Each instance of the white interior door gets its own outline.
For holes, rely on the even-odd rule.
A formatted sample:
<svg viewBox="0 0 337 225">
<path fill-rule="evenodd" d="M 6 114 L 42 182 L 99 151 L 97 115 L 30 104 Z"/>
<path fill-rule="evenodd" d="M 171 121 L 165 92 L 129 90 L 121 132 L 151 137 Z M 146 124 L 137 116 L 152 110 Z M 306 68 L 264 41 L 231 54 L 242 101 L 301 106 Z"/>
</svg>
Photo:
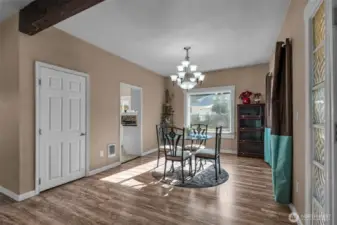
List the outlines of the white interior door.
<svg viewBox="0 0 337 225">
<path fill-rule="evenodd" d="M 86 148 L 86 78 L 56 68 L 40 67 L 39 72 L 40 85 L 39 86 L 39 123 L 40 127 L 39 146 L 39 166 L 40 186 L 39 190 L 42 191 L 85 176 Z"/>
</svg>

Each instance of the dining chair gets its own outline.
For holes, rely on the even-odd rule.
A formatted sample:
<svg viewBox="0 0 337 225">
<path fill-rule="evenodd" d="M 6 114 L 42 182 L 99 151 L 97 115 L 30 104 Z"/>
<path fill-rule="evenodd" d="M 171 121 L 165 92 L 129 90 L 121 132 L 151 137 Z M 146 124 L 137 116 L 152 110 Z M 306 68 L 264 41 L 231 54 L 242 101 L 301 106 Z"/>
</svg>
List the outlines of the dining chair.
<svg viewBox="0 0 337 225">
<path fill-rule="evenodd" d="M 156 125 L 156 129 L 157 145 L 158 149 L 157 150 L 157 167 L 159 166 L 159 162 L 160 158 L 162 152 L 164 152 L 164 136 L 163 129 L 167 129 L 167 126 L 163 125 Z M 179 150 L 181 150 L 181 147 L 178 146 Z M 168 144 L 167 147 L 168 148 L 169 148 Z"/>
<path fill-rule="evenodd" d="M 164 149 L 165 157 L 164 176 L 164 180 L 166 176 L 166 172 L 167 162 L 170 161 L 172 162 L 172 167 L 174 166 L 174 162 L 180 162 L 181 164 L 182 178 L 182 182 L 183 184 L 185 180 L 184 177 L 184 166 L 186 161 L 188 161 L 189 165 L 189 173 L 191 176 L 192 172 L 192 153 L 189 151 L 182 150 L 184 149 L 185 137 L 185 128 L 171 127 L 165 127 L 167 128 L 162 128 L 162 132 L 164 135 Z"/>
<path fill-rule="evenodd" d="M 216 180 L 218 180 L 218 172 L 221 174 L 220 154 L 221 142 L 222 126 L 218 127 L 216 127 L 215 148 L 214 149 L 208 148 L 200 149 L 196 151 L 195 156 L 195 174 L 197 171 L 197 159 L 199 159 L 201 164 L 201 159 L 210 160 L 214 160 L 214 163 Z"/>
<path fill-rule="evenodd" d="M 191 140 L 191 144 L 185 145 L 185 149 L 188 150 L 192 151 L 196 151 L 199 149 L 201 149 L 206 148 L 206 144 L 207 138 L 205 139 L 200 139 L 194 138 L 196 139 Z M 205 135 L 207 136 L 208 129 L 208 125 L 204 124 L 193 124 L 189 127 L 191 127 L 191 133 L 188 135 L 193 135 L 197 137 L 199 135 Z"/>
</svg>

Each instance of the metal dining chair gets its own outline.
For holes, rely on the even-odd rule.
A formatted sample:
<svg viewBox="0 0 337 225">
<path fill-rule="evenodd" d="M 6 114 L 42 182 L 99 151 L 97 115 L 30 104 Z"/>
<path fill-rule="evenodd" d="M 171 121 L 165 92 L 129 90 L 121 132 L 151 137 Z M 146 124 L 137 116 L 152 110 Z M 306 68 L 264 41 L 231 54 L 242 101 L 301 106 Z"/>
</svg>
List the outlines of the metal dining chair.
<svg viewBox="0 0 337 225">
<path fill-rule="evenodd" d="M 195 156 L 195 174 L 197 171 L 197 160 L 198 158 L 201 164 L 201 159 L 210 160 L 214 160 L 214 161 L 216 180 L 218 180 L 218 171 L 221 175 L 220 153 L 221 145 L 221 138 L 222 130 L 222 126 L 218 127 L 216 127 L 215 148 L 214 149 L 208 148 L 201 149 L 197 150 L 194 156 Z M 202 163 L 200 166 L 201 167 Z"/>
<path fill-rule="evenodd" d="M 185 180 L 184 177 L 184 166 L 186 161 L 188 161 L 189 165 L 189 174 L 192 175 L 192 153 L 189 151 L 182 150 L 184 149 L 185 137 L 185 129 L 183 128 L 171 127 L 165 127 L 167 128 L 162 128 L 162 132 L 164 135 L 164 151 L 165 157 L 164 176 L 164 180 L 166 176 L 166 172 L 167 162 L 170 161 L 172 162 L 172 166 L 174 166 L 174 162 L 180 162 L 181 164 L 182 178 L 182 182 L 183 184 Z"/>
<path fill-rule="evenodd" d="M 198 139 L 196 138 L 195 140 L 191 140 L 191 144 L 185 145 L 185 149 L 188 150 L 192 151 L 196 151 L 199 149 L 201 149 L 206 148 L 206 144 L 207 138 L 205 139 Z M 204 124 L 192 124 L 191 127 L 191 135 L 197 136 L 199 135 L 203 135 L 207 136 L 208 129 L 208 125 Z"/>
<path fill-rule="evenodd" d="M 167 126 L 163 125 L 156 125 L 156 129 L 157 145 L 157 167 L 159 166 L 159 162 L 160 158 L 162 152 L 164 152 L 164 144 L 165 146 L 164 139 L 165 138 L 164 135 L 163 130 L 167 129 Z M 179 148 L 180 151 L 181 149 L 181 147 L 177 147 Z M 168 144 L 167 147 L 168 148 L 169 148 Z"/>
</svg>

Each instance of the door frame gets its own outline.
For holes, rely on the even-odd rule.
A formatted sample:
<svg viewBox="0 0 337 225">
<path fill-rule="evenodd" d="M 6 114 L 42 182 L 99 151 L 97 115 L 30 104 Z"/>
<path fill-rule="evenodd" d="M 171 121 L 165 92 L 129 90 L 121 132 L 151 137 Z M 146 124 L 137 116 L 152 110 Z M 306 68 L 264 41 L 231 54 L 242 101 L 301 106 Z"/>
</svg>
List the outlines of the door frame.
<svg viewBox="0 0 337 225">
<path fill-rule="evenodd" d="M 326 206 L 325 210 L 330 214 L 330 224 L 336 224 L 336 218 L 332 215 L 337 214 L 336 203 L 336 196 L 333 190 L 334 190 L 336 180 L 335 165 L 334 160 L 337 160 L 334 150 L 336 144 L 334 139 L 335 127 L 327 121 L 336 121 L 337 117 L 337 113 L 334 109 L 334 106 L 337 106 L 337 98 L 334 98 L 334 85 L 336 88 L 336 65 L 332 64 L 336 56 L 336 34 L 335 28 L 333 25 L 333 4 L 337 0 L 309 0 L 304 11 L 305 33 L 305 99 L 306 103 L 305 110 L 305 184 L 305 213 L 310 216 L 312 212 L 311 206 L 312 200 L 312 164 L 313 160 L 312 151 L 313 141 L 312 137 L 311 112 L 312 105 L 311 92 L 312 92 L 311 75 L 313 73 L 312 56 L 313 51 L 312 46 L 313 36 L 312 31 L 311 20 L 323 1 L 325 2 L 326 22 L 326 41 L 325 46 L 326 60 L 325 111 L 326 109 L 325 118 L 326 122 L 325 133 L 325 160 L 326 184 L 325 194 Z M 311 221 L 306 219 L 305 224 L 309 225 Z"/>
<path fill-rule="evenodd" d="M 121 123 L 121 112 L 120 108 L 121 100 L 121 89 L 122 85 L 130 88 L 140 90 L 141 94 L 141 115 L 139 119 L 141 123 L 140 129 L 141 147 L 140 149 L 141 151 L 139 156 L 142 156 L 143 152 L 143 116 L 144 112 L 143 97 L 143 88 L 138 86 L 131 85 L 123 82 L 120 82 L 119 89 L 119 108 L 118 106 L 119 112 L 119 120 L 118 118 L 119 124 L 119 162 L 123 163 L 122 162 L 121 151 L 122 151 L 121 144 L 122 146 L 121 139 L 121 128 L 120 130 Z"/>
<path fill-rule="evenodd" d="M 40 145 L 39 147 L 40 140 L 40 136 L 39 132 L 40 126 L 40 81 L 41 75 L 40 68 L 46 68 L 72 74 L 73 75 L 80 76 L 85 78 L 86 86 L 86 133 L 85 166 L 85 176 L 89 176 L 90 164 L 90 83 L 89 74 L 72 70 L 57 66 L 42 62 L 38 61 L 35 61 L 35 193 L 37 196 L 40 192 L 39 178 L 40 160 L 39 156 L 40 152 Z"/>
</svg>

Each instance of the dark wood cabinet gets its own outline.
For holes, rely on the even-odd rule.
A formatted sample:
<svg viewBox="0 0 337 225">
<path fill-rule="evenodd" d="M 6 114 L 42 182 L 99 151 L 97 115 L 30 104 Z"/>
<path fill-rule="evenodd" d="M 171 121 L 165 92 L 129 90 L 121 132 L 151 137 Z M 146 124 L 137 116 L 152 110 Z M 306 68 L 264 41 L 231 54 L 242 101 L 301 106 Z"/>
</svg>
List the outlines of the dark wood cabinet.
<svg viewBox="0 0 337 225">
<path fill-rule="evenodd" d="M 264 158 L 264 141 L 265 113 L 265 104 L 239 104 L 237 107 L 237 129 L 238 127 L 237 136 L 237 142 L 238 156 L 242 156 Z"/>
</svg>

